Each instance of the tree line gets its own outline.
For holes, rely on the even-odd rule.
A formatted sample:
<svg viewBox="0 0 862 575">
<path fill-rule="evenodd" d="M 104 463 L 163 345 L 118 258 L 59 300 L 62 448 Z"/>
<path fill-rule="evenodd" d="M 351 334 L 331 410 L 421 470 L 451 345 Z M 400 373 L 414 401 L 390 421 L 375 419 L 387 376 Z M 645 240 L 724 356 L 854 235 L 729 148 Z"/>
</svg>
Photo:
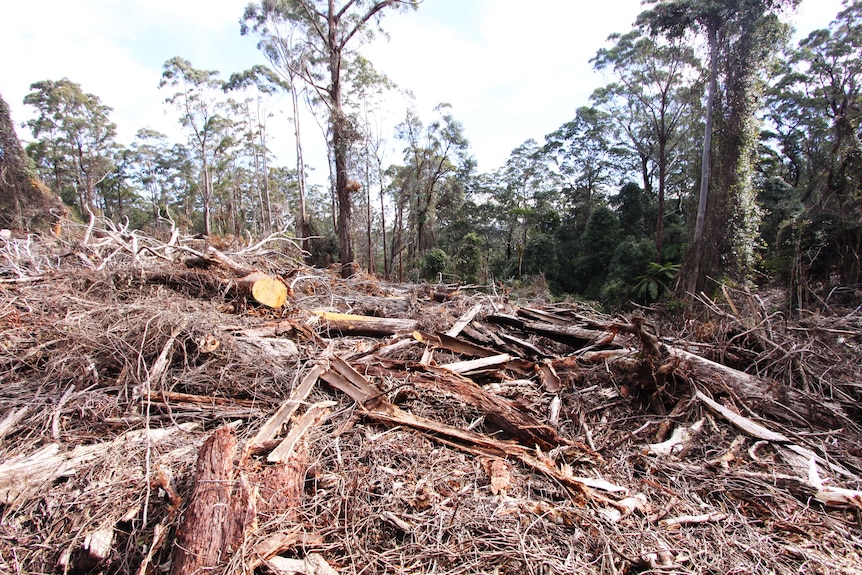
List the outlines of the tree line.
<svg viewBox="0 0 862 575">
<path fill-rule="evenodd" d="M 441 104 L 431 111 L 409 110 L 391 134 L 383 133 L 380 111 L 397 87 L 356 50 L 378 30 L 387 11 L 416 9 L 415 1 L 262 0 L 246 7 L 239 32 L 255 39 L 266 63 L 225 77 L 177 57 L 165 62 L 160 86 L 188 136 L 181 144 L 149 129 L 141 129 L 128 147 L 118 144 L 110 107 L 69 79 L 35 82 L 25 100 L 37 113 L 27 124 L 34 139 L 26 148 L 42 180 L 82 217 L 97 213 L 141 228 L 162 226 L 167 219 L 194 233 L 260 236 L 284 229 L 301 238 L 313 265 L 340 262 L 345 276 L 360 267 L 392 280 L 440 279 L 478 284 L 543 276 L 553 290 L 615 304 L 655 301 L 668 289 L 696 292 L 716 281 L 744 282 L 775 278 L 792 287 L 796 305 L 804 305 L 825 286 L 862 284 L 862 125 L 862 0 L 848 0 L 828 28 L 814 31 L 794 47 L 784 17 L 800 0 L 649 0 L 630 32 L 612 35 L 590 62 L 611 79 L 554 132 L 519 145 L 497 171 L 478 173 L 467 137 L 451 106 Z M 307 104 L 316 112 L 328 143 L 330 184 L 326 189 L 308 185 L 302 147 L 308 137 L 299 112 Z M 297 157 L 277 162 L 268 146 L 272 122 L 292 122 Z M 388 137 L 403 145 L 403 155 L 395 164 L 384 160 Z M 274 98 L 290 95 L 291 117 L 273 117 Z"/>
</svg>

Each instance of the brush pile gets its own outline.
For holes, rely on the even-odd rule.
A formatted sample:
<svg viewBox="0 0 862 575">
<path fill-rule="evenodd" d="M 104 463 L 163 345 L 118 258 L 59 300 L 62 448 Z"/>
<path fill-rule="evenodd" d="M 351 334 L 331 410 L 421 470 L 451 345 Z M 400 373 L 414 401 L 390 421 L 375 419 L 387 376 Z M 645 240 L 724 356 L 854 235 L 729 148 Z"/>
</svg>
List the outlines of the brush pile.
<svg viewBox="0 0 862 575">
<path fill-rule="evenodd" d="M 0 573 L 215 573 L 384 574 L 797 573 L 854 574 L 862 571 L 862 311 L 859 290 L 845 289 L 815 314 L 792 315 L 764 296 L 722 287 L 714 300 L 703 295 L 689 319 L 671 319 L 656 311 L 611 318 L 583 304 L 522 302 L 499 286 L 390 285 L 361 273 L 343 281 L 336 273 L 303 266 L 297 246 L 280 234 L 251 246 L 214 246 L 167 231 L 161 240 L 119 227 L 75 229 L 68 224 L 63 239 L 5 234 L 0 246 Z"/>
</svg>

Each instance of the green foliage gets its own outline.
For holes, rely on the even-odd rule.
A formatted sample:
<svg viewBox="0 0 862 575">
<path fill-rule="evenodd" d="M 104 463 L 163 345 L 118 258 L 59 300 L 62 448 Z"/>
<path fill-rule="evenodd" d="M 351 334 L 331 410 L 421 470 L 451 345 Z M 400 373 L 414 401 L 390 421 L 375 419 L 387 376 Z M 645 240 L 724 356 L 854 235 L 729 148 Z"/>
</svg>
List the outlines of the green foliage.
<svg viewBox="0 0 862 575">
<path fill-rule="evenodd" d="M 422 255 L 418 262 L 418 268 L 421 278 L 427 280 L 434 280 L 438 279 L 439 275 L 447 271 L 449 263 L 448 255 L 441 248 L 433 248 Z"/>
<path fill-rule="evenodd" d="M 599 293 L 599 299 L 604 305 L 619 306 L 624 306 L 637 297 L 635 287 L 637 283 L 637 277 L 642 274 L 648 263 L 655 258 L 655 248 L 653 243 L 650 239 L 643 237 L 639 240 L 630 235 L 616 246 L 610 261 L 606 280 Z"/>
<path fill-rule="evenodd" d="M 483 280 L 483 269 L 484 265 L 482 253 L 483 251 L 483 242 L 479 235 L 475 231 L 471 231 L 462 238 L 459 244 L 453 263 L 453 270 L 460 280 L 469 283 L 478 283 Z"/>
<path fill-rule="evenodd" d="M 594 210 L 587 223 L 583 234 L 572 245 L 578 255 L 561 256 L 560 273 L 554 286 L 561 291 L 578 294 L 592 300 L 599 299 L 601 289 L 607 279 L 609 264 L 621 239 L 621 230 L 616 213 L 607 206 L 599 206 Z"/>
<path fill-rule="evenodd" d="M 66 200 L 77 207 L 82 215 L 86 217 L 87 212 L 98 212 L 101 203 L 96 186 L 116 168 L 112 155 L 117 147 L 115 142 L 116 126 L 109 119 L 111 108 L 103 104 L 97 96 L 84 92 L 81 86 L 66 78 L 57 81 L 41 81 L 30 85 L 31 92 L 24 98 L 24 103 L 36 108 L 37 116 L 26 123 L 37 140 L 37 144 L 29 148 L 44 181 Z"/>
<path fill-rule="evenodd" d="M 650 262 L 647 266 L 646 272 L 642 275 L 638 277 L 638 283 L 635 288 L 636 293 L 639 298 L 648 302 L 657 300 L 662 293 L 668 290 L 670 282 L 676 278 L 680 269 L 680 264 L 662 264 L 655 262 Z"/>
<path fill-rule="evenodd" d="M 766 255 L 769 268 L 792 273 L 795 280 L 803 284 L 810 280 L 822 281 L 832 275 L 844 283 L 858 283 L 862 278 L 862 243 L 858 213 L 862 213 L 862 145 L 858 136 L 862 131 L 862 92 L 858 89 L 862 82 L 862 1 L 846 2 L 845 7 L 827 29 L 813 31 L 790 55 L 768 96 L 769 114 L 773 130 L 765 134 L 764 140 L 773 154 L 767 157 L 770 176 L 780 182 L 767 181 L 759 195 L 767 211 L 767 220 L 762 230 L 769 249 Z"/>
</svg>

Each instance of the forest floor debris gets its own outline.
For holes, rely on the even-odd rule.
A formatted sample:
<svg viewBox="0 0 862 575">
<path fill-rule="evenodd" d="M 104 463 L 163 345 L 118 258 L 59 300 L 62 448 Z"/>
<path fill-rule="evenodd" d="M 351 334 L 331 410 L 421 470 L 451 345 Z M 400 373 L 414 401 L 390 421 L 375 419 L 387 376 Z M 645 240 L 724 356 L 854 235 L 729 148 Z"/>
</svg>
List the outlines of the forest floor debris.
<svg viewBox="0 0 862 575">
<path fill-rule="evenodd" d="M 172 234 L 164 241 L 116 227 L 96 231 L 91 225 L 76 238 L 8 237 L 0 242 L 0 571 L 10 573 L 190 573 L 200 569 L 229 573 L 467 574 L 472 573 L 860 573 L 862 555 L 862 311 L 852 305 L 792 314 L 765 294 L 722 288 L 714 300 L 702 295 L 694 313 L 679 321 L 656 310 L 612 318 L 584 304 L 519 301 L 494 287 L 391 285 L 364 274 L 347 279 L 302 265 L 294 244 L 278 236 L 244 249 L 222 249 L 216 259 L 202 242 Z M 284 306 L 259 305 L 242 280 L 245 271 L 287 288 Z"/>
</svg>

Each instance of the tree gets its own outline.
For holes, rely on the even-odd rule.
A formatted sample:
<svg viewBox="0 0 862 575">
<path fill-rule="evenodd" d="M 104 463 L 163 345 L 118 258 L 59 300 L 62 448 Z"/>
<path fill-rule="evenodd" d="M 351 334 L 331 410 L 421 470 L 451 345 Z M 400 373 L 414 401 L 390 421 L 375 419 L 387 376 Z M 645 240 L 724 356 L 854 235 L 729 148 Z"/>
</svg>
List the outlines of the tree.
<svg viewBox="0 0 862 575">
<path fill-rule="evenodd" d="M 291 16 L 291 8 L 283 2 L 265 0 L 258 3 L 247 4 L 241 23 L 241 35 L 256 33 L 260 39 L 257 46 L 280 76 L 282 80 L 279 84 L 290 93 L 296 155 L 296 170 L 299 201 L 298 205 L 297 234 L 301 239 L 303 250 L 311 257 L 309 250 L 312 232 L 307 205 L 307 184 L 303 154 L 300 117 L 300 98 L 304 93 L 304 85 L 311 59 L 310 47 L 297 33 L 296 18 Z M 277 83 L 270 78 L 271 85 Z"/>
<path fill-rule="evenodd" d="M 367 270 L 374 270 L 374 251 L 373 226 L 375 213 L 372 208 L 372 189 L 376 183 L 379 193 L 384 269 L 387 274 L 386 254 L 385 191 L 383 160 L 385 150 L 383 133 L 383 120 L 386 115 L 386 101 L 382 98 L 385 92 L 396 88 L 395 84 L 386 76 L 377 72 L 369 60 L 357 55 L 346 72 L 345 80 L 352 86 L 351 97 L 345 99 L 345 107 L 355 129 L 360 145 L 354 146 L 351 156 L 352 167 L 362 180 L 364 191 L 366 259 Z"/>
<path fill-rule="evenodd" d="M 54 223 L 65 214 L 65 208 L 59 198 L 48 189 L 39 179 L 17 136 L 8 105 L 0 95 L 0 227 L 21 229 L 46 228 Z"/>
<path fill-rule="evenodd" d="M 662 263 L 665 210 L 665 202 L 672 162 L 676 159 L 691 127 L 690 115 L 698 94 L 697 74 L 698 63 L 691 48 L 685 46 L 677 39 L 663 43 L 654 38 L 646 37 L 636 30 L 624 35 L 612 35 L 615 45 L 608 49 L 600 49 L 592 61 L 597 70 L 612 68 L 619 81 L 596 91 L 591 98 L 612 116 L 640 159 L 645 191 L 652 192 L 652 174 L 657 172 L 657 211 L 655 231 L 656 262 Z"/>
<path fill-rule="evenodd" d="M 268 67 L 257 65 L 242 72 L 232 74 L 224 86 L 224 91 L 251 91 L 254 96 L 245 99 L 240 122 L 244 129 L 242 136 L 244 144 L 244 151 L 251 159 L 261 216 L 261 225 L 264 230 L 271 232 L 273 228 L 273 211 L 269 176 L 268 119 L 272 116 L 271 107 L 267 105 L 270 98 L 279 91 L 293 92 L 291 86 Z M 298 221 L 297 237 L 305 237 L 306 233 L 302 227 L 305 210 L 304 172 L 302 172 L 303 182 L 300 187 L 301 211 Z M 301 161 L 301 149 L 298 156 Z M 298 166 L 298 171 L 304 169 Z"/>
<path fill-rule="evenodd" d="M 438 217 L 438 206 L 440 202 L 458 203 L 454 197 L 462 193 L 456 176 L 471 171 L 473 163 L 468 154 L 469 144 L 463 133 L 463 126 L 449 113 L 449 104 L 441 104 L 435 107 L 438 117 L 425 126 L 414 111 L 409 110 L 405 119 L 396 129 L 398 137 L 406 143 L 404 154 L 405 164 L 398 174 L 398 183 L 402 196 L 401 201 L 406 201 L 409 207 L 410 251 L 410 259 L 414 260 L 437 245 Z"/>
<path fill-rule="evenodd" d="M 524 270 L 524 255 L 531 237 L 530 229 L 540 223 L 537 217 L 543 206 L 549 203 L 551 196 L 559 191 L 560 180 L 548 167 L 541 153 L 541 149 L 535 140 L 530 139 L 512 151 L 503 168 L 500 175 L 505 187 L 497 199 L 509 213 L 511 218 L 509 238 L 513 235 L 515 227 L 520 226 L 520 235 L 516 242 L 517 262 L 517 278 L 521 277 Z"/>
<path fill-rule="evenodd" d="M 166 99 L 167 103 L 173 104 L 180 111 L 180 123 L 188 132 L 188 142 L 196 154 L 200 169 L 199 184 L 203 205 L 203 230 L 206 235 L 211 235 L 211 217 L 213 197 L 213 166 L 215 162 L 214 156 L 218 147 L 218 134 L 224 120 L 219 114 L 224 105 L 219 95 L 223 89 L 223 82 L 218 78 L 219 72 L 195 69 L 189 61 L 175 56 L 164 64 L 160 88 L 169 87 L 178 91 Z"/>
<path fill-rule="evenodd" d="M 730 274 L 743 279 L 753 265 L 753 235 L 756 231 L 757 215 L 751 178 L 753 157 L 757 134 L 755 117 L 757 96 L 763 83 L 760 74 L 768 57 L 778 46 L 786 29 L 778 22 L 777 12 L 786 7 L 795 7 L 801 0 L 648 0 L 656 6 L 638 16 L 638 24 L 669 38 L 679 38 L 690 32 L 701 32 L 706 36 L 710 63 L 702 157 L 702 169 L 697 215 L 692 246 L 688 253 L 684 273 L 688 291 L 693 293 L 703 286 L 706 277 Z M 712 153 L 714 120 L 719 122 L 716 157 Z M 718 169 L 713 173 L 713 161 Z"/>
<path fill-rule="evenodd" d="M 42 81 L 30 85 L 31 91 L 24 99 L 24 103 L 37 108 L 38 117 L 26 122 L 32 133 L 41 142 L 34 149 L 42 165 L 49 169 L 58 193 L 73 189 L 82 215 L 96 212 L 96 186 L 111 173 L 115 166 L 112 160 L 116 127 L 109 119 L 111 108 L 103 104 L 97 96 L 83 92 L 80 85 L 65 78 L 58 81 Z"/>
<path fill-rule="evenodd" d="M 576 220 L 577 232 L 581 232 L 589 219 L 599 194 L 612 183 L 614 173 L 617 169 L 617 158 L 618 150 L 614 150 L 615 137 L 610 117 L 607 113 L 592 107 L 580 107 L 576 112 L 576 117 L 545 137 L 546 142 L 542 151 L 556 166 L 557 171 L 564 180 L 565 190 L 569 204 L 568 208 L 577 214 Z"/>
<path fill-rule="evenodd" d="M 167 170 L 169 163 L 167 157 L 169 148 L 166 136 L 152 129 L 145 128 L 138 130 L 130 147 L 134 159 L 133 166 L 132 179 L 143 192 L 150 204 L 153 220 L 158 220 L 160 207 L 167 204 L 167 195 L 168 186 L 166 180 Z"/>
<path fill-rule="evenodd" d="M 329 137 L 335 175 L 335 195 L 338 214 L 337 219 L 343 276 L 347 277 L 353 273 L 354 254 L 350 232 L 351 216 L 351 203 L 348 168 L 349 151 L 356 138 L 355 132 L 344 109 L 343 69 L 352 56 L 348 48 L 371 36 L 370 21 L 378 22 L 386 9 L 404 9 L 418 6 L 418 0 L 347 0 L 340 5 L 334 0 L 284 0 L 265 4 L 270 19 L 279 18 L 290 22 L 303 34 L 308 56 L 305 67 L 300 71 L 304 80 L 312 85 L 327 107 L 329 114 Z"/>
<path fill-rule="evenodd" d="M 827 29 L 817 30 L 801 41 L 798 49 L 792 50 L 768 96 L 770 129 L 767 142 L 777 146 L 772 157 L 777 162 L 764 185 L 762 194 L 768 202 L 772 217 L 769 223 L 769 238 L 774 258 L 795 262 L 793 273 L 794 282 L 804 285 L 807 276 L 826 279 L 835 274 L 845 283 L 857 283 L 862 272 L 862 228 L 858 216 L 862 208 L 862 31 L 862 1 L 848 2 Z"/>
</svg>

